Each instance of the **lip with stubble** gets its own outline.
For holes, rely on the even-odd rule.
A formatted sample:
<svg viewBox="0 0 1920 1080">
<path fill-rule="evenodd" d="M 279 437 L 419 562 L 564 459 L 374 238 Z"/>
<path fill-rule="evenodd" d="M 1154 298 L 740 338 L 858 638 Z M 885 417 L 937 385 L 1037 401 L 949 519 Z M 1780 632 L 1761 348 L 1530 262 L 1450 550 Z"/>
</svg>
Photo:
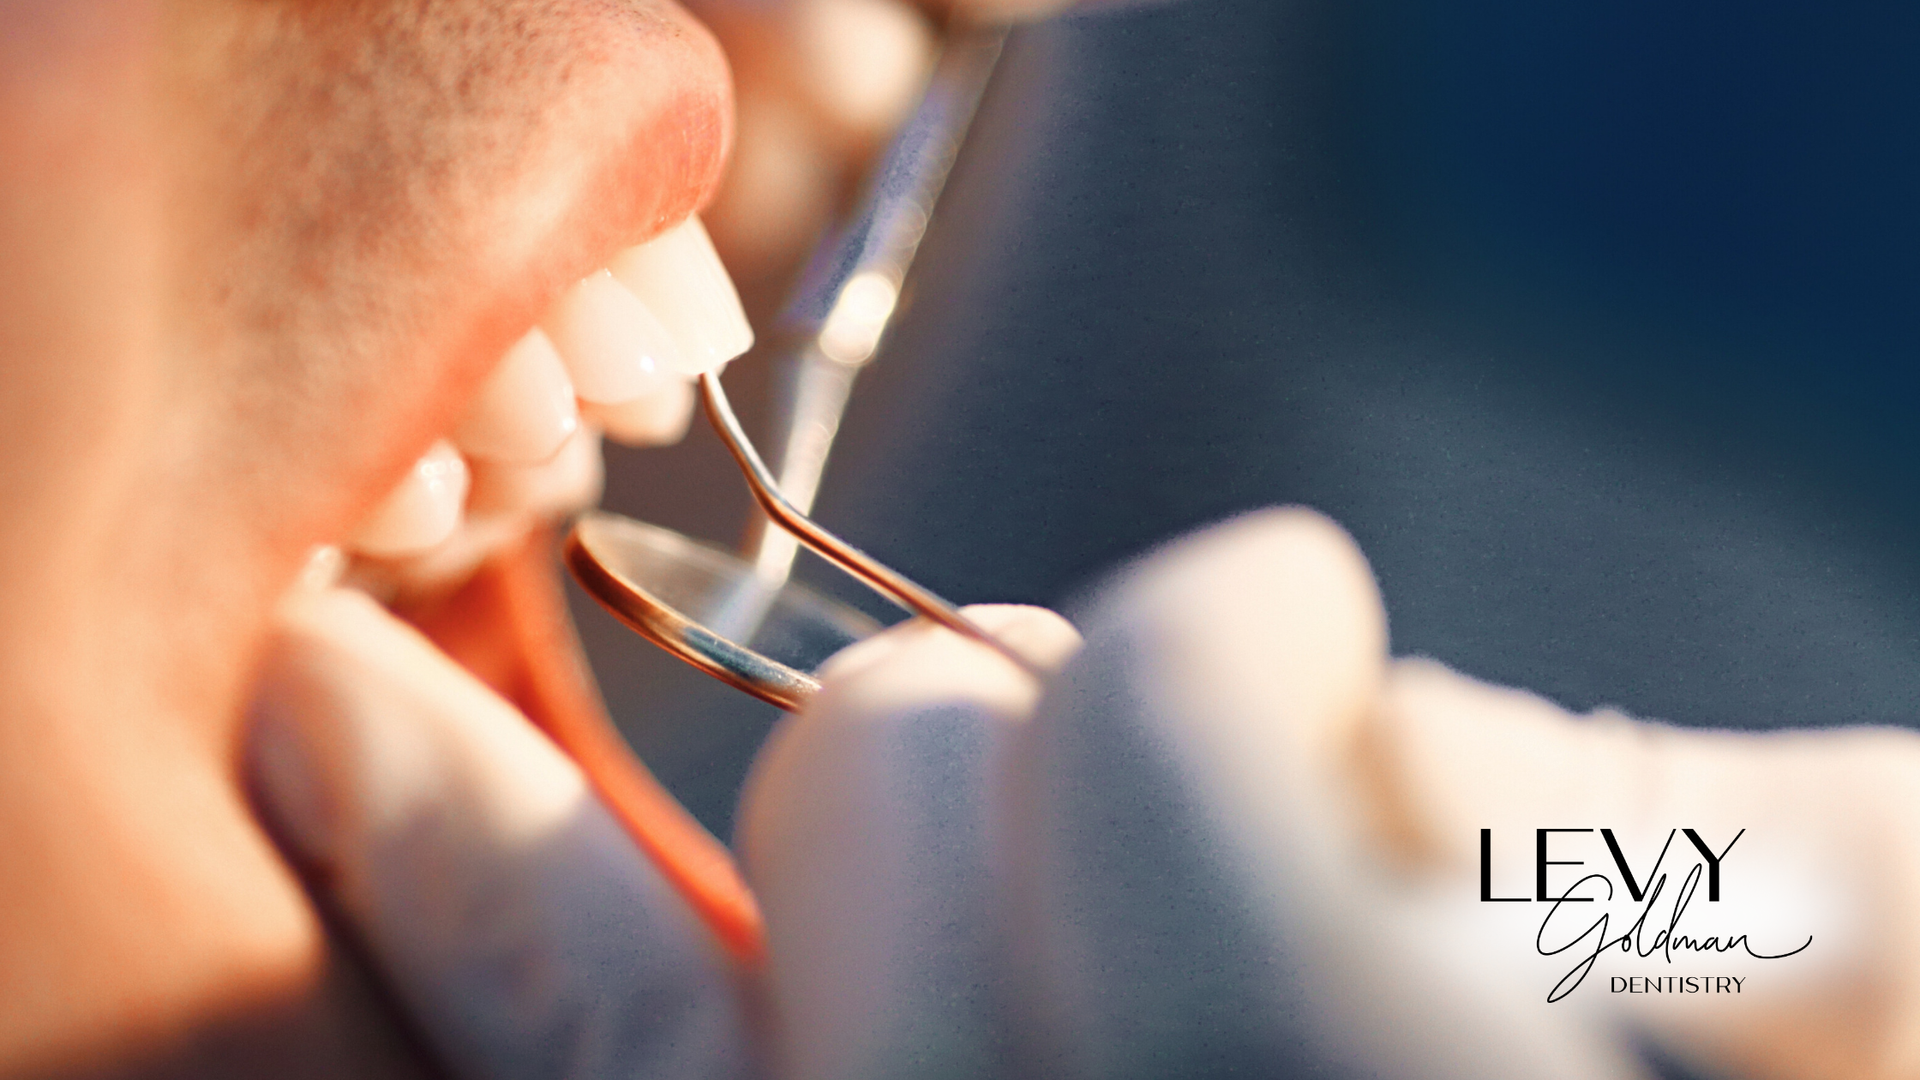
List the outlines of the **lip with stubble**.
<svg viewBox="0 0 1920 1080">
<path fill-rule="evenodd" d="M 503 46 L 489 37 L 516 31 L 512 19 L 461 29 L 470 39 L 425 91 L 405 86 L 388 98 L 424 97 L 417 122 L 452 129 L 453 145 L 405 147 L 387 160 L 355 161 L 359 185 L 340 189 L 327 207 L 342 227 L 306 248 L 295 271 L 322 287 L 285 306 L 312 308 L 304 317 L 271 320 L 308 336 L 299 346 L 321 351 L 356 336 L 397 354 L 391 371 L 408 373 L 414 384 L 349 386 L 347 393 L 398 416 L 354 501 L 313 539 L 342 547 L 402 589 L 452 582 L 535 523 L 589 505 L 599 497 L 601 435 L 639 446 L 672 442 L 685 431 L 693 403 L 692 379 L 746 351 L 753 337 L 733 288 L 694 212 L 715 189 L 730 134 L 730 93 L 724 65 L 711 38 L 676 7 L 639 3 L 541 7 L 539 30 Z M 355 295 L 368 289 L 351 268 L 371 250 L 385 290 L 373 306 Z M 375 330 L 328 324 L 327 305 L 388 316 Z M 436 97 L 448 80 L 468 80 L 478 89 Z M 343 130 L 334 141 L 367 144 L 365 132 Z M 392 177 L 406 173 L 406 190 L 395 196 Z"/>
</svg>

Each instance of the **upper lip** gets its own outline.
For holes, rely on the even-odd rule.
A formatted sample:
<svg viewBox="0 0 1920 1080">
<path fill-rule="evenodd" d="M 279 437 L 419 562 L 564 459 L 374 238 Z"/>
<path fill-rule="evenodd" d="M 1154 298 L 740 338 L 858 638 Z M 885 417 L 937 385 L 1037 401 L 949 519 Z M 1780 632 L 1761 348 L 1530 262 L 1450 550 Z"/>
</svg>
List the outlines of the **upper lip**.
<svg viewBox="0 0 1920 1080">
<path fill-rule="evenodd" d="M 436 438 L 451 432 L 489 373 L 567 287 L 700 209 L 716 189 L 731 137 L 732 91 L 724 57 L 706 30 L 666 0 L 501 5 L 485 18 L 443 29 L 464 39 L 446 48 L 427 41 L 370 73 L 318 61 L 282 86 L 236 101 L 245 137 L 218 142 L 193 162 L 194 175 L 235 194 L 215 214 L 219 240 L 236 246 L 206 256 L 216 269 L 203 284 L 215 326 L 229 327 L 261 383 L 296 384 L 298 392 L 267 399 L 237 436 L 262 439 L 278 455 L 326 445 L 327 461 L 284 460 L 270 504 L 280 512 L 255 518 L 277 548 L 338 540 L 367 514 Z M 260 495 L 271 468 L 250 465 L 235 490 Z M 312 118 L 303 128 L 275 120 L 288 115 Z M 342 422 L 359 425 L 350 439 L 340 439 Z"/>
<path fill-rule="evenodd" d="M 544 104 L 548 117 L 516 192 L 524 203 L 507 207 L 519 220 L 516 249 L 506 253 L 491 297 L 481 295 L 472 340 L 462 354 L 489 358 L 470 374 L 476 382 L 488 365 L 543 315 L 561 291 L 591 272 L 604 268 L 617 252 L 648 239 L 694 214 L 710 199 L 718 185 L 732 134 L 731 84 L 717 42 L 685 13 L 663 5 L 603 14 L 578 31 L 587 39 L 586 58 L 569 70 L 560 93 Z M 547 205 L 545 213 L 528 214 L 525 199 Z"/>
<path fill-rule="evenodd" d="M 561 43 L 580 49 L 578 57 L 529 88 L 532 110 L 499 125 L 518 145 L 484 154 L 510 166 L 474 169 L 487 184 L 464 206 L 456 194 L 450 204 L 467 215 L 461 226 L 465 250 L 443 267 L 458 299 L 457 306 L 437 312 L 441 340 L 422 345 L 444 356 L 421 433 L 445 434 L 508 349 L 575 281 L 611 263 L 617 254 L 689 218 L 717 186 L 730 134 L 731 100 L 725 67 L 714 41 L 676 9 L 674 18 L 633 18 L 632 11 L 587 8 L 585 22 L 560 26 Z M 511 101 L 513 86 L 490 88 L 483 100 Z"/>
<path fill-rule="evenodd" d="M 450 430 L 484 378 L 515 340 L 536 324 L 562 292 L 581 278 L 608 265 L 614 255 L 683 221 L 709 201 L 719 183 L 732 136 L 732 88 L 724 57 L 712 36 L 680 8 L 660 0 L 642 0 L 624 5 L 573 5 L 558 20 L 566 25 L 548 51 L 568 55 L 563 71 L 546 73 L 517 105 L 523 115 L 483 117 L 519 146 L 501 157 L 512 166 L 484 178 L 488 186 L 463 212 L 462 244 L 434 270 L 445 274 L 452 305 L 425 314 L 439 329 L 414 343 L 440 359 L 416 421 L 388 461 L 389 481 L 436 436 Z"/>
</svg>

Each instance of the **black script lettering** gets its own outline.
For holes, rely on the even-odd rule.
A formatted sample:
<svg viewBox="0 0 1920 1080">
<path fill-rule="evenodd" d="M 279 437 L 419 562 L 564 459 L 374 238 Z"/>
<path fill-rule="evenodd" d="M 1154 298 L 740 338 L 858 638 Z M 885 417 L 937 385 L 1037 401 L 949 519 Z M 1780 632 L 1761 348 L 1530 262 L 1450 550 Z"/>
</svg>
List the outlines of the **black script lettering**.
<svg viewBox="0 0 1920 1080">
<path fill-rule="evenodd" d="M 1605 888 L 1604 900 L 1612 900 L 1614 892 L 1611 880 L 1603 874 L 1589 874 L 1573 884 L 1561 897 L 1554 900 L 1536 935 L 1536 951 L 1543 956 L 1552 956 L 1566 951 L 1597 932 L 1596 943 L 1591 953 L 1585 956 L 1550 990 L 1547 1001 L 1551 1003 L 1560 1000 L 1579 986 L 1604 951 L 1611 947 L 1630 953 L 1632 944 L 1626 935 L 1611 941 L 1607 939 L 1608 918 L 1604 913 L 1579 933 L 1559 945 L 1549 948 L 1547 942 L 1549 930 L 1561 909 L 1561 904 L 1569 900 L 1593 900 L 1593 897 L 1573 897 L 1572 893 L 1588 883 L 1596 881 Z"/>
<path fill-rule="evenodd" d="M 1658 929 L 1649 943 L 1644 935 L 1668 882 L 1668 875 L 1660 872 L 1649 884 L 1643 909 L 1631 927 L 1617 937 L 1609 937 L 1610 918 L 1604 913 L 1563 943 L 1549 948 L 1549 933 L 1564 901 L 1595 898 L 1570 895 L 1593 880 L 1605 886 L 1604 901 L 1613 899 L 1613 882 L 1604 874 L 1588 874 L 1568 889 L 1567 894 L 1554 901 L 1536 936 L 1536 949 L 1542 957 L 1563 953 L 1591 937 L 1596 938 L 1591 953 L 1586 954 L 1551 988 L 1546 1001 L 1557 1002 L 1578 987 L 1606 950 L 1613 949 L 1643 958 L 1658 954 L 1671 965 L 1674 951 L 1726 953 L 1740 948 L 1751 958 L 1766 960 L 1788 958 L 1811 947 L 1811 935 L 1798 947 L 1774 955 L 1755 950 L 1746 934 L 1697 938 L 1679 932 L 1679 925 L 1700 883 L 1702 864 L 1694 863 L 1679 888 L 1666 927 Z M 1628 992 L 1674 992 L 1661 982 L 1662 977 L 1644 979 L 1646 991 L 1636 991 L 1636 977 L 1628 978 Z"/>
</svg>

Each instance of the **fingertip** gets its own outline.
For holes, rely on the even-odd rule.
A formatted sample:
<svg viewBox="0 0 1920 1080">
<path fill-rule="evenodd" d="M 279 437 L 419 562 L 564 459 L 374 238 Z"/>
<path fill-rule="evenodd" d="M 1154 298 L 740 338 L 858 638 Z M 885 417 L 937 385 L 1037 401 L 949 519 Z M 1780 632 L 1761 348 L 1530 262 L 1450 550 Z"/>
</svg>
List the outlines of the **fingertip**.
<svg viewBox="0 0 1920 1080">
<path fill-rule="evenodd" d="M 1001 604 L 976 604 L 963 607 L 963 613 L 1018 654 L 1045 671 L 1058 671 L 1085 642 L 1079 630 L 1063 616 L 1050 609 L 1029 605 Z"/>
<path fill-rule="evenodd" d="M 473 843 L 504 847 L 538 837 L 569 817 L 588 796 L 580 773 L 506 701 L 444 655 L 420 633 L 357 589 L 337 588 L 295 594 L 284 599 L 251 704 L 248 765 L 268 819 L 287 832 L 298 856 L 339 870 L 344 890 L 372 888 L 381 852 L 415 846 L 453 851 Z"/>
<path fill-rule="evenodd" d="M 959 709 L 993 725 L 1016 723 L 1029 715 L 1043 690 L 1035 679 L 993 649 L 923 620 L 911 620 L 847 647 L 820 668 L 821 691 L 798 713 L 781 720 L 757 760 L 742 798 L 742 835 L 746 846 L 781 814 L 763 809 L 806 799 L 801 789 L 839 782 L 826 778 L 858 764 L 850 757 L 819 753 L 813 748 L 848 737 L 836 733 L 851 730 L 856 741 L 880 738 L 884 732 L 930 711 Z M 984 628 L 1044 669 L 1056 669 L 1080 646 L 1080 635 L 1064 618 L 1046 609 L 1013 605 L 975 605 L 964 610 Z"/>
<path fill-rule="evenodd" d="M 355 744 L 364 703 L 357 698 L 365 683 L 354 675 L 354 653 L 362 648 L 389 655 L 408 648 L 403 636 L 393 639 L 385 611 L 359 590 L 331 587 L 322 589 L 296 588 L 281 600 L 249 705 L 249 725 L 244 758 L 254 794 L 263 814 L 295 859 L 313 870 L 329 870 L 363 814 L 364 793 L 346 790 L 347 778 L 357 777 Z M 389 764 L 406 755 L 386 754 Z"/>
<path fill-rule="evenodd" d="M 1038 680 L 989 646 L 919 619 L 889 629 L 842 651 L 820 669 L 822 690 L 793 722 L 861 723 L 942 703 L 964 704 L 1010 720 L 1030 714 L 1043 688 Z M 1044 670 L 1056 669 L 1079 646 L 1079 635 L 1062 617 L 1038 608 L 992 605 L 966 609 L 984 615 L 983 627 Z"/>
<path fill-rule="evenodd" d="M 1309 509 L 1290 507 L 1250 513 L 1173 543 L 1136 564 L 1113 589 L 1107 604 L 1114 622 L 1150 643 L 1149 653 L 1159 659 L 1151 678 L 1158 691 L 1196 706 L 1209 702 L 1238 704 L 1285 730 L 1315 762 L 1343 754 L 1377 697 L 1385 669 L 1388 641 L 1385 613 L 1369 565 L 1352 538 L 1327 517 Z"/>
<path fill-rule="evenodd" d="M 1025 722 L 1041 692 L 1036 679 L 990 647 L 917 620 L 850 647 L 822 671 L 823 689 L 802 712 L 783 720 L 756 761 L 741 803 L 739 835 L 743 861 L 767 915 L 768 969 L 784 1075 L 800 1080 L 896 1074 L 903 1069 L 947 1075 L 1004 1075 L 999 1034 L 975 1012 L 952 1008 L 958 996 L 982 993 L 980 981 L 995 970 L 999 932 L 990 895 L 995 870 L 989 845 L 991 804 L 1012 732 Z M 1043 666 L 1056 664 L 1078 646 L 1078 635 L 1061 617 L 1040 609 L 996 606 L 966 609 L 983 627 Z M 924 1025 L 942 1024 L 940 1039 L 927 1041 Z"/>
<path fill-rule="evenodd" d="M 352 590 L 330 588 L 288 597 L 257 688 L 247 762 L 264 813 L 291 854 L 376 958 L 384 977 L 439 1053 L 461 1074 L 731 1076 L 747 1072 L 747 1040 L 731 969 L 692 911 L 589 791 L 579 770 L 518 711 L 384 608 Z"/>
</svg>

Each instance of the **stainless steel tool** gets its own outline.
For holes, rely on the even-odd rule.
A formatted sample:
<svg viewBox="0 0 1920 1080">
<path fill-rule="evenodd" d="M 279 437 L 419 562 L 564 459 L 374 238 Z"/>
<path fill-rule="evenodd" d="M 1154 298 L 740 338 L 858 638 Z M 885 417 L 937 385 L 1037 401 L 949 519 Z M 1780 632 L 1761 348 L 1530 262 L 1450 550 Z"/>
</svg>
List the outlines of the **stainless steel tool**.
<svg viewBox="0 0 1920 1080">
<path fill-rule="evenodd" d="M 705 413 L 741 468 L 762 512 L 742 555 L 619 515 L 592 511 L 577 520 L 564 546 L 567 564 L 584 587 L 623 622 L 679 658 L 765 701 L 795 711 L 820 688 L 812 672 L 834 652 L 880 629 L 866 614 L 789 580 L 794 559 L 803 544 L 909 611 L 991 646 L 1023 669 L 1031 666 L 941 598 L 823 529 L 808 517 L 855 378 L 880 349 L 912 261 L 998 56 L 1005 31 L 979 28 L 950 34 L 921 99 L 876 172 L 860 210 L 812 263 L 783 321 L 799 341 L 773 444 L 779 448 L 778 473 L 765 464 L 743 432 L 715 373 L 700 377 Z"/>
</svg>

